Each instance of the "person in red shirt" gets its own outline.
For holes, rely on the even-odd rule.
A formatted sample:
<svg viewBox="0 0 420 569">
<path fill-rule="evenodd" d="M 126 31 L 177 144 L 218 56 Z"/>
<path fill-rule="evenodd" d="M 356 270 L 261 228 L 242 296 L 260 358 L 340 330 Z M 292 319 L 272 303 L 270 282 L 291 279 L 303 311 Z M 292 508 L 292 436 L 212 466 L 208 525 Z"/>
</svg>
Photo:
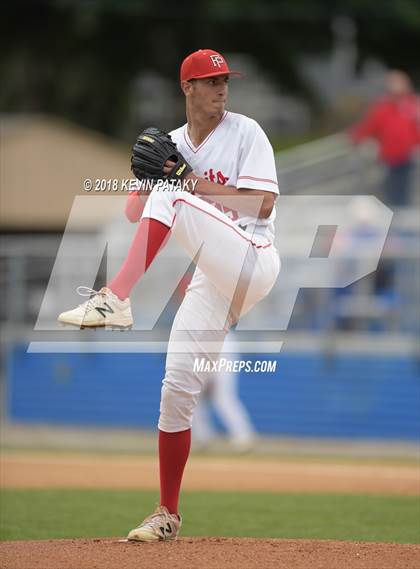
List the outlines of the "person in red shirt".
<svg viewBox="0 0 420 569">
<path fill-rule="evenodd" d="M 402 206 L 408 204 L 410 200 L 409 196 L 413 166 L 413 155 L 420 142 L 420 99 L 413 90 L 411 80 L 403 71 L 393 70 L 388 73 L 386 79 L 386 95 L 375 102 L 362 120 L 350 129 L 349 134 L 353 142 L 357 144 L 369 138 L 374 139 L 378 142 L 380 159 L 387 169 L 383 187 L 385 199 L 389 205 Z"/>
</svg>

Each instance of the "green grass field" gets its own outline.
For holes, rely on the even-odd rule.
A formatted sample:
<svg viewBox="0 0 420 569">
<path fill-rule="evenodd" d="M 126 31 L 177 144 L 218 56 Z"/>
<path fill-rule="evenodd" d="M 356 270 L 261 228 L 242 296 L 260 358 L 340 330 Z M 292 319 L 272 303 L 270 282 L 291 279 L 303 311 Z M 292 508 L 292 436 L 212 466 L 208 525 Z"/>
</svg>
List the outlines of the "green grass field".
<svg viewBox="0 0 420 569">
<path fill-rule="evenodd" d="M 417 497 L 393 497 L 360 495 L 198 492 L 184 492 L 181 505 L 184 522 L 182 536 L 227 536 L 273 538 L 300 538 L 372 541 L 389 541 L 403 543 L 420 543 L 420 503 Z M 157 492 L 135 491 L 47 490 L 6 490 L 1 493 L 1 509 L 0 532 L 2 540 L 99 537 L 123 536 L 155 507 Z"/>
</svg>

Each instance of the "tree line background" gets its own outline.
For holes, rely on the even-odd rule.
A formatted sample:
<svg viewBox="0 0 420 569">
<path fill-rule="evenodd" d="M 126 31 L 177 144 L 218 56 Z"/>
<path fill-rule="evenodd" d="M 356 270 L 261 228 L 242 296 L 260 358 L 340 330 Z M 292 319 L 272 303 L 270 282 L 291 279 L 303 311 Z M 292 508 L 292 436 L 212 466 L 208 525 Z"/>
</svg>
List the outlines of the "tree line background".
<svg viewBox="0 0 420 569">
<path fill-rule="evenodd" d="M 299 73 L 297 62 L 301 55 L 329 53 L 332 44 L 331 21 L 335 15 L 349 15 L 356 24 L 360 65 L 366 57 L 374 56 L 389 66 L 406 70 L 418 86 L 420 82 L 419 56 L 420 50 L 420 2 L 416 0 L 320 0 L 316 1 L 216 0 L 166 2 L 162 0 L 11 0 L 2 4 L 0 43 L 0 67 L 1 73 L 0 112 L 45 112 L 55 114 L 121 139 L 126 138 L 127 124 L 130 120 L 131 86 L 134 79 L 144 70 L 152 69 L 177 84 L 180 61 L 190 52 L 201 47 L 211 47 L 222 52 L 239 52 L 255 56 L 262 69 L 288 92 L 305 98 L 313 108 L 320 104 Z"/>
</svg>

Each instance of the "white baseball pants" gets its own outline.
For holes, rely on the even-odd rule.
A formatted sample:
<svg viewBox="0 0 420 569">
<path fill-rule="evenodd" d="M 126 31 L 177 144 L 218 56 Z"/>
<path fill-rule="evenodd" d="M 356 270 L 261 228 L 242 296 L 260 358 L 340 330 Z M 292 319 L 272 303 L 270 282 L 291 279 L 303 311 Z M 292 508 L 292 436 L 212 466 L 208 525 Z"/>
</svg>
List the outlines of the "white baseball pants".
<svg viewBox="0 0 420 569">
<path fill-rule="evenodd" d="M 168 346 L 165 376 L 162 389 L 159 424 L 159 429 L 168 432 L 177 432 L 191 428 L 194 411 L 205 379 L 204 372 L 194 371 L 194 360 L 204 357 L 211 361 L 218 357 L 230 326 L 268 294 L 276 280 L 280 267 L 278 254 L 272 243 L 262 236 L 250 234 L 238 227 L 224 214 L 211 204 L 187 192 L 156 189 L 151 192 L 141 217 L 156 219 L 172 228 L 172 232 L 190 257 L 195 260 L 197 268 L 173 323 Z"/>
</svg>

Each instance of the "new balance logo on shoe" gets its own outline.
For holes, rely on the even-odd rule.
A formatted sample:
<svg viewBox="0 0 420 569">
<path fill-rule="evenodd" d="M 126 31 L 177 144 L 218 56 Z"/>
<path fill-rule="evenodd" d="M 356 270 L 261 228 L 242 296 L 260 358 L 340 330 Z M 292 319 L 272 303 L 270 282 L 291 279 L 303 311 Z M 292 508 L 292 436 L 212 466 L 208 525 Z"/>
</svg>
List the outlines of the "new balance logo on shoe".
<svg viewBox="0 0 420 569">
<path fill-rule="evenodd" d="M 107 308 L 101 307 L 95 307 L 98 312 L 105 318 L 106 318 L 106 313 L 114 314 L 114 310 L 109 306 L 107 302 L 104 302 L 104 306 Z"/>
<path fill-rule="evenodd" d="M 171 534 L 172 532 L 172 528 L 169 522 L 166 525 L 166 527 L 160 526 L 160 530 L 163 536 L 164 536 L 166 532 L 166 534 Z"/>
<path fill-rule="evenodd" d="M 76 326 L 81 329 L 87 328 L 106 327 L 117 327 L 121 329 L 131 328 L 133 321 L 129 299 L 120 300 L 114 295 L 110 289 L 103 287 L 98 292 L 89 287 L 79 286 L 76 291 L 82 296 L 89 296 L 88 300 L 76 307 L 75 309 L 63 312 L 58 317 L 60 324 Z"/>
<path fill-rule="evenodd" d="M 170 513 L 165 506 L 158 506 L 153 514 L 149 516 L 138 526 L 129 532 L 127 539 L 130 541 L 137 541 L 152 542 L 172 540 L 176 539 L 182 524 L 182 520 L 180 516 Z"/>
</svg>

